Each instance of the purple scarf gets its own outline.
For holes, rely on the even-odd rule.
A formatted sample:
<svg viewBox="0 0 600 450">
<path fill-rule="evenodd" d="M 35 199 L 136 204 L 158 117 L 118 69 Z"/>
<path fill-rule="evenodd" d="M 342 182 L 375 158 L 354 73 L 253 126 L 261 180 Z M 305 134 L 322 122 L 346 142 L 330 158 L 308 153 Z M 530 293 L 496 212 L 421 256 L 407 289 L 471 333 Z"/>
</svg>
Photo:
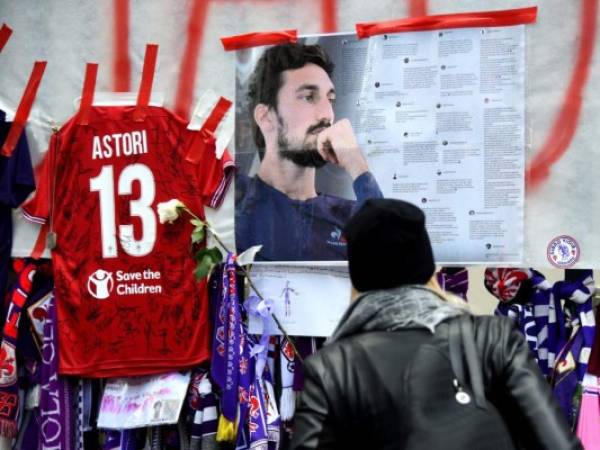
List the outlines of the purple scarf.
<svg viewBox="0 0 600 450">
<path fill-rule="evenodd" d="M 212 356 L 211 373 L 214 380 L 221 389 L 221 411 L 224 417 L 230 421 L 235 422 L 238 408 L 238 389 L 240 373 L 248 364 L 248 359 L 240 355 L 241 337 L 241 313 L 237 290 L 235 264 L 235 255 L 228 254 L 222 277 L 221 295 L 221 304 L 217 306 L 217 314 L 215 320 L 215 333 Z"/>
<path fill-rule="evenodd" d="M 18 279 L 11 295 L 11 301 L 7 312 L 0 352 L 0 435 L 9 438 L 16 438 L 18 429 L 17 422 L 19 411 L 19 391 L 17 375 L 16 349 L 18 333 L 18 325 L 23 307 L 31 291 L 36 268 L 34 263 L 21 260 L 15 260 L 15 269 L 18 274 Z"/>
<path fill-rule="evenodd" d="M 270 450 L 278 449 L 279 444 L 279 434 L 280 422 L 274 399 L 270 373 L 267 366 L 261 364 L 263 370 L 261 374 L 256 371 L 258 356 L 250 357 L 250 366 L 248 371 L 240 377 L 240 419 L 235 449 Z M 250 355 L 251 350 L 256 343 L 253 337 L 248 334 L 244 326 L 244 346 L 243 355 Z"/>
<path fill-rule="evenodd" d="M 451 293 L 460 297 L 467 302 L 468 280 L 468 270 L 465 268 L 442 268 L 437 274 L 437 280 L 443 290 Z"/>
<path fill-rule="evenodd" d="M 40 439 L 42 448 L 59 448 L 63 450 L 70 450 L 74 448 L 74 431 L 72 427 L 72 414 L 71 407 L 72 403 L 71 392 L 68 380 L 58 375 L 58 342 L 55 297 L 51 297 L 44 323 L 44 334 L 42 346 L 42 353 L 40 409 Z"/>
<path fill-rule="evenodd" d="M 304 361 L 309 356 L 317 352 L 323 345 L 325 338 L 305 337 L 296 337 L 294 341 L 298 351 Z M 298 392 L 302 390 L 304 385 L 304 367 L 297 355 L 295 355 L 293 389 Z"/>
</svg>

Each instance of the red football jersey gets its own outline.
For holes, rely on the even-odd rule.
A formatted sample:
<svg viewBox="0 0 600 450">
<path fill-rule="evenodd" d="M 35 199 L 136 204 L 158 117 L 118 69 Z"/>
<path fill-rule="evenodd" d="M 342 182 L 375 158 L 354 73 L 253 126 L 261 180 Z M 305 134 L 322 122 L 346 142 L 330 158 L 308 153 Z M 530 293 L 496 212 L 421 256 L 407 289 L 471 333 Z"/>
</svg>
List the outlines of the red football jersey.
<svg viewBox="0 0 600 450">
<path fill-rule="evenodd" d="M 200 132 L 187 130 L 185 122 L 165 109 L 149 106 L 144 121 L 136 122 L 132 118 L 135 107 L 91 107 L 88 125 L 79 125 L 74 117 L 52 137 L 49 150 L 40 171 L 36 196 L 23 207 L 26 218 L 41 223 L 49 219 L 56 236 L 56 247 L 52 250 L 59 329 L 59 370 L 60 374 L 99 377 L 149 374 L 196 365 L 210 357 L 208 303 L 206 282 L 196 282 L 193 275 L 195 264 L 190 246 L 191 225 L 187 213 L 171 224 L 160 225 L 156 211 L 156 204 L 178 198 L 200 217 L 204 217 L 203 205 L 218 207 L 228 185 L 233 162 L 227 153 L 219 160 L 204 146 Z M 194 154 L 194 164 L 185 159 Z"/>
</svg>

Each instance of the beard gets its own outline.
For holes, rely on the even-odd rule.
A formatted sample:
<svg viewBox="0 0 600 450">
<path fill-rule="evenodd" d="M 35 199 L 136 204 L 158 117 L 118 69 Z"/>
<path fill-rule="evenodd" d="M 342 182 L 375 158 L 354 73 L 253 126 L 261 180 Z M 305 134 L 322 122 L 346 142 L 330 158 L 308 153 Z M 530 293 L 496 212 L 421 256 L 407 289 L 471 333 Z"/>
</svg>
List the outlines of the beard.
<svg viewBox="0 0 600 450">
<path fill-rule="evenodd" d="M 278 119 L 278 137 L 279 155 L 282 159 L 286 159 L 301 167 L 306 167 L 319 168 L 325 165 L 326 162 L 317 150 L 317 136 L 318 132 L 331 125 L 327 122 L 321 122 L 310 127 L 306 132 L 303 140 L 290 138 L 288 134 L 287 126 L 279 116 Z"/>
</svg>

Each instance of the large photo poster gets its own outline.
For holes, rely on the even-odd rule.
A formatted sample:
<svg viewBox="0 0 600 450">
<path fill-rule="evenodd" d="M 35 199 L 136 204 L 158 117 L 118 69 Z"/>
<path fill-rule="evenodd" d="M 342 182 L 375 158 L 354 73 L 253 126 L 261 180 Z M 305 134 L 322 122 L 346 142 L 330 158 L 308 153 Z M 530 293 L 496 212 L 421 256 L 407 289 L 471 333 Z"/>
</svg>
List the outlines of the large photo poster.
<svg viewBox="0 0 600 450">
<path fill-rule="evenodd" d="M 361 40 L 354 34 L 301 37 L 297 43 L 246 49 L 237 52 L 235 157 L 238 169 L 235 197 L 235 234 L 238 253 L 254 245 L 262 245 L 257 261 L 342 261 L 347 259 L 343 231 L 347 219 L 366 199 L 383 196 L 408 200 L 424 209 L 436 259 L 440 263 L 519 264 L 523 258 L 523 231 L 525 144 L 525 26 L 468 28 L 384 34 Z"/>
</svg>

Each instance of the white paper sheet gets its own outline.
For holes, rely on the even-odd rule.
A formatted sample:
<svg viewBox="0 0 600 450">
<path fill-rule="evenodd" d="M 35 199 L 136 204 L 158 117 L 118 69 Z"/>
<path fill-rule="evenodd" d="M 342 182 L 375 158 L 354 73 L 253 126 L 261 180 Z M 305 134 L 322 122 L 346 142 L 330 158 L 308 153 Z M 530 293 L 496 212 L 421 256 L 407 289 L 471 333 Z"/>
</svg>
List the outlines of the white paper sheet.
<svg viewBox="0 0 600 450">
<path fill-rule="evenodd" d="M 369 39 L 369 62 L 355 114 L 359 119 L 358 138 L 384 195 L 409 201 L 421 207 L 427 215 L 427 226 L 438 263 L 517 263 L 522 260 L 524 191 L 525 139 L 524 52 L 525 26 L 457 29 L 402 33 L 376 36 Z"/>
<path fill-rule="evenodd" d="M 257 265 L 252 268 L 251 275 L 253 282 L 263 297 L 273 301 L 275 314 L 288 334 L 296 336 L 330 336 L 349 303 L 350 295 L 350 281 L 345 267 L 330 268 L 320 267 Z M 261 319 L 250 315 L 249 332 L 255 334 L 262 334 L 263 328 L 263 323 Z M 272 334 L 281 334 L 272 321 L 268 328 L 278 330 Z"/>
<path fill-rule="evenodd" d="M 103 392 L 98 419 L 98 428 L 111 429 L 126 429 L 142 427 L 153 425 L 172 424 L 177 422 L 187 391 L 190 379 L 190 372 L 183 373 L 173 372 L 159 375 L 130 378 L 115 378 L 108 381 Z"/>
</svg>

